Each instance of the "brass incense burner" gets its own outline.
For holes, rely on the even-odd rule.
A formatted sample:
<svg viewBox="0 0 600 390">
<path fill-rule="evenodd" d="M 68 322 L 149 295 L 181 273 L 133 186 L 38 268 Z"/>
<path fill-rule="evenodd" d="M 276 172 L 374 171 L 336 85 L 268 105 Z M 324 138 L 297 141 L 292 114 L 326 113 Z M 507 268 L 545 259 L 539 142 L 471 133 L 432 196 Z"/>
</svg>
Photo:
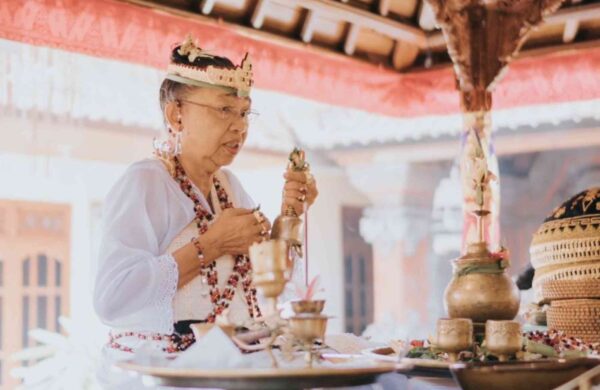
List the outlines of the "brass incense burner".
<svg viewBox="0 0 600 390">
<path fill-rule="evenodd" d="M 317 353 L 315 346 L 315 341 L 324 340 L 328 317 L 321 314 L 325 304 L 325 300 L 317 300 L 313 301 L 300 301 L 292 302 L 292 308 L 296 314 L 289 319 L 289 328 L 291 333 L 301 345 L 305 353 L 305 361 L 308 367 L 312 367 L 312 363 Z"/>
<path fill-rule="evenodd" d="M 327 324 L 328 317 L 321 314 L 324 307 L 325 301 L 321 300 L 308 300 L 291 302 L 295 315 L 287 320 L 282 319 L 277 308 L 277 301 L 290 279 L 292 270 L 288 245 L 284 240 L 278 239 L 253 244 L 250 248 L 249 254 L 253 269 L 254 284 L 270 302 L 270 309 L 264 320 L 271 332 L 271 336 L 264 346 L 257 346 L 247 345 L 237 340 L 233 340 L 245 350 L 260 350 L 266 348 L 271 358 L 273 367 L 278 367 L 278 363 L 272 351 L 276 339 L 281 335 L 299 345 L 301 351 L 305 352 L 305 359 L 307 367 L 312 367 L 317 350 L 314 346 L 316 340 L 323 340 Z"/>
</svg>

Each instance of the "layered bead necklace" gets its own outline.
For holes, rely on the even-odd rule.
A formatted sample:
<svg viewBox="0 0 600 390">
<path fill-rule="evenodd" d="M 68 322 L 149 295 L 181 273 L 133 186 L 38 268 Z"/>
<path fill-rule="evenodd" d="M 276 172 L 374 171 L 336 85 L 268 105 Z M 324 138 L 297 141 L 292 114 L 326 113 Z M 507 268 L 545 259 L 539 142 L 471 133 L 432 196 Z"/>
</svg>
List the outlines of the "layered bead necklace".
<svg viewBox="0 0 600 390">
<path fill-rule="evenodd" d="M 217 316 L 223 313 L 229 306 L 235 294 L 237 286 L 241 283 L 248 309 L 251 318 L 261 317 L 261 312 L 257 300 L 257 291 L 252 285 L 252 269 L 250 260 L 248 256 L 239 254 L 234 257 L 234 264 L 232 272 L 223 291 L 218 290 L 218 275 L 216 267 L 216 261 L 202 264 L 200 268 L 200 277 L 205 281 L 209 288 L 209 293 L 213 309 L 206 319 L 207 323 L 214 323 Z M 181 189 L 194 203 L 195 221 L 201 235 L 207 231 L 210 223 L 214 220 L 214 216 L 203 207 L 198 196 L 181 163 L 178 158 L 174 156 L 175 170 L 174 177 Z M 233 207 L 225 190 L 214 174 L 213 181 L 221 209 L 222 210 Z"/>
</svg>

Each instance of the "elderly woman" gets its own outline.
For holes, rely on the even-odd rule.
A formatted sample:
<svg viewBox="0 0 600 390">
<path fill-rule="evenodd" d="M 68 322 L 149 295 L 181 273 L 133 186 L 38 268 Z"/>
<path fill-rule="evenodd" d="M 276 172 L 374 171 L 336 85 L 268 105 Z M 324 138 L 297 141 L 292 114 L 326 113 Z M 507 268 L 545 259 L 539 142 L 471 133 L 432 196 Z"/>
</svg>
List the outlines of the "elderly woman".
<svg viewBox="0 0 600 390">
<path fill-rule="evenodd" d="M 251 66 L 246 58 L 240 66 L 234 66 L 229 59 L 204 52 L 189 39 L 173 50 L 167 76 L 160 89 L 160 103 L 169 134 L 167 141 L 158 145 L 158 158 L 144 160 L 131 165 L 106 198 L 104 217 L 105 221 L 94 294 L 95 309 L 102 321 L 111 327 L 110 341 L 104 350 L 104 366 L 100 376 L 105 388 L 132 388 L 131 378 L 109 373 L 108 367 L 113 361 L 129 358 L 142 344 L 164 354 L 173 354 L 185 349 L 194 341 L 188 325 L 198 322 L 214 322 L 216 317 L 225 312 L 231 322 L 239 325 L 246 324 L 260 315 L 248 254 L 249 246 L 269 236 L 270 223 L 263 215 L 253 211 L 254 203 L 235 176 L 223 167 L 231 164 L 242 148 L 248 135 L 248 123 L 253 113 L 249 93 L 252 82 Z M 289 171 L 285 174 L 286 180 L 281 208 L 293 207 L 300 215 L 317 197 L 316 184 L 302 173 Z"/>
</svg>

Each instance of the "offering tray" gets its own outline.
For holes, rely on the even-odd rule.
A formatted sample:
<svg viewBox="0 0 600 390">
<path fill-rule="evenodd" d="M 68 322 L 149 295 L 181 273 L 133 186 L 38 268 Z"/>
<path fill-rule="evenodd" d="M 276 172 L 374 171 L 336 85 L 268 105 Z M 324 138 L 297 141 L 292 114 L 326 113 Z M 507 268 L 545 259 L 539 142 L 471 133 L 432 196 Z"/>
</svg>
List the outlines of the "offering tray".
<svg viewBox="0 0 600 390">
<path fill-rule="evenodd" d="M 409 369 L 411 367 L 405 364 L 383 363 L 372 363 L 361 366 L 357 364 L 337 366 L 333 364 L 321 365 L 310 368 L 302 367 L 210 369 L 197 369 L 147 366 L 129 362 L 123 362 L 116 365 L 121 369 L 140 375 L 144 384 L 154 386 L 166 386 L 186 388 L 215 388 L 252 390 L 253 389 L 293 389 L 318 388 L 365 385 L 375 383 L 380 375 Z"/>
<path fill-rule="evenodd" d="M 410 370 L 401 372 L 403 374 L 410 377 L 450 378 L 452 378 L 450 368 L 451 362 L 433 359 L 411 358 L 405 358 L 399 359 L 398 355 L 394 353 L 393 349 L 384 347 L 378 347 L 376 348 L 370 348 L 362 350 L 361 353 L 366 356 L 373 359 L 385 362 L 399 362 L 405 365 L 412 367 Z"/>
<path fill-rule="evenodd" d="M 463 390 L 473 390 L 477 389 L 496 390 L 510 389 L 515 390 L 539 390 L 554 389 L 600 364 L 600 359 L 588 358 L 578 359 L 553 359 L 530 361 L 486 362 L 456 363 L 451 365 L 450 369 L 455 380 Z"/>
</svg>

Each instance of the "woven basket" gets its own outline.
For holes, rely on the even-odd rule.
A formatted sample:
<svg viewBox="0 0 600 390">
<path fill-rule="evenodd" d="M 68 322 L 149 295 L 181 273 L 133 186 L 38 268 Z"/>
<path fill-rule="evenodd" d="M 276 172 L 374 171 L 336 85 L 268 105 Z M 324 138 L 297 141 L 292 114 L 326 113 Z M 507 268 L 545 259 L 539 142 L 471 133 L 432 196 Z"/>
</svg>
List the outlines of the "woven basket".
<svg viewBox="0 0 600 390">
<path fill-rule="evenodd" d="M 572 299 L 600 299 L 600 279 L 582 279 L 580 280 L 550 280 L 542 284 L 541 289 L 543 300 L 546 301 Z"/>
<path fill-rule="evenodd" d="M 550 281 L 567 280 L 581 282 L 587 281 L 591 279 L 600 280 L 600 260 L 587 263 L 545 267 L 536 270 L 533 282 L 534 296 L 535 301 L 545 303 L 549 301 L 544 295 L 542 289 L 544 285 Z M 592 296 L 588 296 L 585 298 L 592 298 Z"/>
<path fill-rule="evenodd" d="M 553 301 L 550 307 L 547 311 L 547 322 L 549 328 L 564 331 L 567 335 L 577 337 L 589 342 L 600 342 L 600 299 L 569 299 L 567 300 L 561 300 Z"/>
</svg>

